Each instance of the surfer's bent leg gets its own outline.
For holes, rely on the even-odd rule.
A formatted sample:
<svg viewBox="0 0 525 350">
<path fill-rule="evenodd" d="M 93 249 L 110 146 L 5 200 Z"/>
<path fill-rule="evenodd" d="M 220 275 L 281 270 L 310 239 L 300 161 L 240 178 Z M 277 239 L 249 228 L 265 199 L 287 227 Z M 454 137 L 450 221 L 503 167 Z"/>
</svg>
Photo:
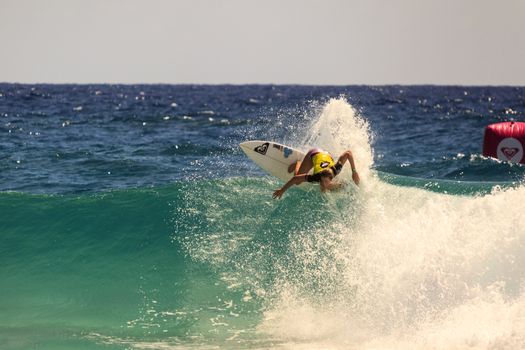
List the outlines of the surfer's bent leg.
<svg viewBox="0 0 525 350">
<path fill-rule="evenodd" d="M 302 161 L 298 160 L 290 165 L 288 169 L 289 173 L 293 172 L 294 174 L 295 175 L 308 173 L 313 166 L 313 164 L 311 158 L 309 154 L 307 154 L 303 159 Z"/>
<path fill-rule="evenodd" d="M 289 165 L 288 169 L 288 173 L 292 173 L 297 176 L 298 170 L 302 162 L 299 160 L 298 160 L 293 163 Z"/>
<path fill-rule="evenodd" d="M 307 174 L 313 167 L 313 163 L 311 158 L 313 154 L 319 152 L 318 149 L 311 149 L 305 156 L 302 162 L 297 162 L 295 170 L 295 175 L 300 174 Z"/>
</svg>

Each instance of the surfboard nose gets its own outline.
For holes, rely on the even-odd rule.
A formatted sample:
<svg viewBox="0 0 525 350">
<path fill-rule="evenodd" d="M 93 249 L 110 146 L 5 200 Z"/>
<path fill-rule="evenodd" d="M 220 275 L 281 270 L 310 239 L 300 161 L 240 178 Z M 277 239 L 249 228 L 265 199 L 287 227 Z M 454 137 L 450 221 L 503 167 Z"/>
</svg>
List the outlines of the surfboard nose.
<svg viewBox="0 0 525 350">
<path fill-rule="evenodd" d="M 304 157 L 304 153 L 291 147 L 271 141 L 257 140 L 250 140 L 239 144 L 244 153 L 253 161 L 266 172 L 286 182 L 292 175 L 288 170 L 291 164 L 293 164 Z"/>
</svg>

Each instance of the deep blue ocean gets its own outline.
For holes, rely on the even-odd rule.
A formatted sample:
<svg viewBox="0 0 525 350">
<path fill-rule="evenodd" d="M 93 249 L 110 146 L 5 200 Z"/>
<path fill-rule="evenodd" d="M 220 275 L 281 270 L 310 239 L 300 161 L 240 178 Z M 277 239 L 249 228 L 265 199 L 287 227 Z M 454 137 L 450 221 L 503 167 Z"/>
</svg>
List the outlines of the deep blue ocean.
<svg viewBox="0 0 525 350">
<path fill-rule="evenodd" d="M 525 121 L 525 87 L 409 86 L 137 85 L 36 85 L 0 84 L 0 349 L 389 349 L 516 349 L 525 347 L 525 185 L 525 166 L 501 162 L 481 156 L 484 127 L 499 121 Z M 318 146 L 336 154 L 351 148 L 361 177 L 361 186 L 347 186 L 338 193 L 322 194 L 315 186 L 290 189 L 281 200 L 272 200 L 272 192 L 282 185 L 247 158 L 237 145 L 245 140 L 271 140 L 305 150 Z M 348 171 L 340 175 L 348 181 Z"/>
</svg>

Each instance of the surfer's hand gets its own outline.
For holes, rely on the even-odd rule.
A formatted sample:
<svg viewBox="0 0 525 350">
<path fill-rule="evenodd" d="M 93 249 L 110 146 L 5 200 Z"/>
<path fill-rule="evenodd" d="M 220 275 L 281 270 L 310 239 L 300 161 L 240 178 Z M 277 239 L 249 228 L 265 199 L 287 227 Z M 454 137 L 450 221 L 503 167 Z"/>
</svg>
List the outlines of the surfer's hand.
<svg viewBox="0 0 525 350">
<path fill-rule="evenodd" d="M 276 198 L 280 199 L 284 193 L 284 189 L 280 188 L 282 189 L 275 190 L 273 194 L 273 198 L 276 199 Z"/>
<path fill-rule="evenodd" d="M 352 178 L 355 184 L 358 185 L 359 185 L 360 179 L 358 174 L 357 171 L 353 171 L 355 172 L 352 172 Z"/>
</svg>

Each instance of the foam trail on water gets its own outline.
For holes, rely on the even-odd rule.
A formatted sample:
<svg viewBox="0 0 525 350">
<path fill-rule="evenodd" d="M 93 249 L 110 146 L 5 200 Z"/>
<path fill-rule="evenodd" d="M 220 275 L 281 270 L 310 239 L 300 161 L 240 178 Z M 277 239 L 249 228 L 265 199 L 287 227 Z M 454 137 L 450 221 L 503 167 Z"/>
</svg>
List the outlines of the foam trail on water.
<svg viewBox="0 0 525 350">
<path fill-rule="evenodd" d="M 266 312 L 258 330 L 284 341 L 284 348 L 312 347 L 342 349 L 513 349 L 525 347 L 525 292 L 523 288 L 525 277 L 525 227 L 522 222 L 525 205 L 525 187 L 495 191 L 485 196 L 452 196 L 414 188 L 398 187 L 382 182 L 369 171 L 373 161 L 368 126 L 345 100 L 339 98 L 328 103 L 312 126 L 311 133 L 305 138 L 304 145 L 323 147 L 335 153 L 350 147 L 353 152 L 364 184 L 358 189 L 328 196 L 328 201 L 333 201 L 331 219 L 321 223 L 318 229 L 307 228 L 293 236 L 289 252 L 302 267 L 291 271 L 285 266 L 278 267 L 281 273 L 274 286 L 276 297 Z"/>
</svg>

